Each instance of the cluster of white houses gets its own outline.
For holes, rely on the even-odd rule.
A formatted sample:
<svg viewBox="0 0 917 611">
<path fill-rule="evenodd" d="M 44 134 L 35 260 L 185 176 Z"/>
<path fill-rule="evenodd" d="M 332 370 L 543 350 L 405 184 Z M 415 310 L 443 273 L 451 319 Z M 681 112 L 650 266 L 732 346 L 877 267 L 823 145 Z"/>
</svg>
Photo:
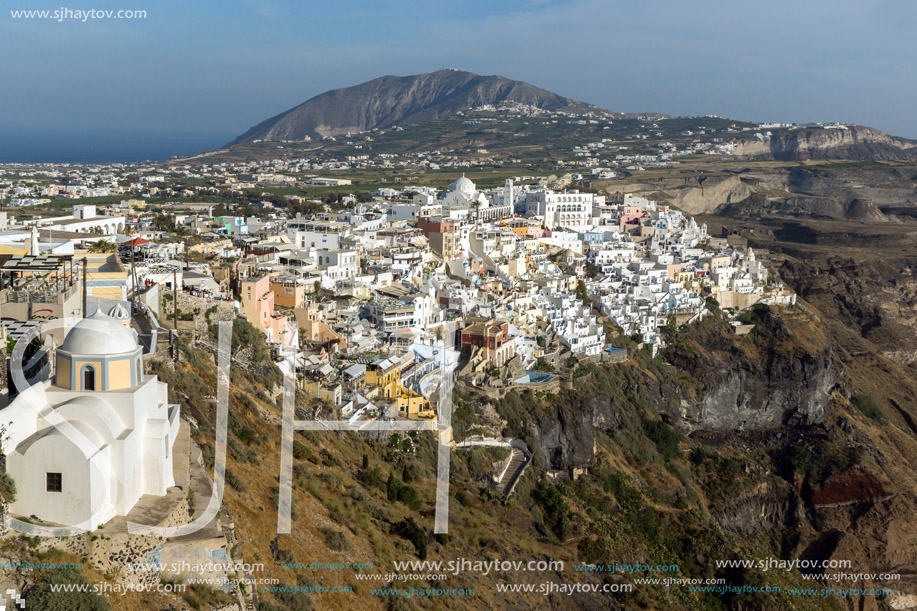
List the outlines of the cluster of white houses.
<svg viewBox="0 0 917 611">
<path fill-rule="evenodd" d="M 481 189 L 461 175 L 443 193 L 429 187 L 383 188 L 362 204 L 349 197 L 344 206 L 303 217 L 268 208 L 256 216 L 213 216 L 212 205 L 181 204 L 166 212 L 187 237 L 176 242 L 137 204 L 97 211 L 94 206 L 75 206 L 71 216 L 0 230 L 0 305 L 6 331 L 15 337 L 40 320 L 96 313 L 56 336 L 54 377 L 38 384 L 38 394 L 21 395 L 0 412 L 0 422 L 8 425 L 7 468 L 20 490 L 11 512 L 58 523 L 84 523 L 94 528 L 114 516 L 126 514 L 142 495 L 162 495 L 173 484 L 171 458 L 178 427 L 179 407 L 168 404 L 165 385 L 143 371 L 141 348 L 153 350 L 156 344 L 130 328 L 133 310 L 142 301 L 154 318 L 167 316 L 166 294 L 198 318 L 222 303 L 263 333 L 283 371 L 296 374 L 301 393 L 337 406 L 354 424 L 366 418 L 436 418 L 430 399 L 440 365 L 444 330 L 458 320 L 455 344 L 476 367 L 530 369 L 550 352 L 585 359 L 601 358 L 610 348 L 606 321 L 655 348 L 662 344 L 661 327 L 704 314 L 708 294 L 725 307 L 744 308 L 779 291 L 751 249 L 734 247 L 679 211 L 641 198 L 549 189 L 541 183 L 507 180 L 495 189 Z M 117 253 L 103 254 L 93 267 L 85 247 L 104 238 L 118 244 Z M 82 313 L 79 296 L 82 279 L 94 284 L 91 310 Z M 36 299 L 48 299 L 48 307 L 35 308 Z"/>
</svg>

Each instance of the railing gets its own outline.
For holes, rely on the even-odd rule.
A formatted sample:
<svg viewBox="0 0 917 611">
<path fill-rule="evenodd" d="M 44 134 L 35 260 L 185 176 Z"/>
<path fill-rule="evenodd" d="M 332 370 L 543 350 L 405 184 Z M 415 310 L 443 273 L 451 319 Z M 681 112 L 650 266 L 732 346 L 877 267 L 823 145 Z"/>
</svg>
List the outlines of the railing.
<svg viewBox="0 0 917 611">
<path fill-rule="evenodd" d="M 0 303 L 62 303 L 72 296 L 76 291 L 76 286 L 72 285 L 69 289 L 62 292 L 57 288 L 53 287 L 30 289 L 26 288 L 22 289 L 8 289 L 0 293 Z"/>
</svg>

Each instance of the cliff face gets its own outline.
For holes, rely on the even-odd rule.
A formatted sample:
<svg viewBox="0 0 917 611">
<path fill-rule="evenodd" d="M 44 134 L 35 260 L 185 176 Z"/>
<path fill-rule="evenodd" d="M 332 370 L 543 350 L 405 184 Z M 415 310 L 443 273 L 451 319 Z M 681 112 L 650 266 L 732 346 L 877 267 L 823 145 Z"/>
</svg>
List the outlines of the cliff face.
<svg viewBox="0 0 917 611">
<path fill-rule="evenodd" d="M 786 527 L 795 527 L 805 520 L 803 501 L 793 488 L 785 481 L 776 477 L 770 477 L 753 488 L 737 495 L 717 517 L 719 523 L 725 528 L 738 534 L 746 536 L 762 530 Z"/>
<path fill-rule="evenodd" d="M 711 384 L 696 407 L 688 412 L 688 421 L 692 427 L 716 431 L 735 431 L 765 429 L 788 425 L 809 425 L 824 421 L 825 411 L 834 382 L 834 376 L 829 357 L 825 355 L 781 356 L 766 364 L 741 362 L 733 369 L 721 372 Z"/>
<path fill-rule="evenodd" d="M 771 159 L 787 161 L 799 161 L 813 159 L 882 160 L 900 160 L 917 159 L 917 142 L 892 136 L 872 128 L 860 126 L 848 126 L 847 129 L 808 129 L 792 130 L 764 140 L 747 140 L 740 142 L 733 151 L 734 155 L 759 159 Z"/>
<path fill-rule="evenodd" d="M 693 399 L 682 403 L 683 422 L 687 428 L 721 432 L 762 430 L 788 426 L 803 426 L 824 422 L 825 410 L 836 382 L 828 341 L 819 327 L 800 320 L 785 320 L 767 312 L 750 335 L 743 337 L 731 337 L 722 329 L 716 329 L 717 323 L 711 322 L 685 341 L 677 344 L 668 351 L 666 358 L 700 382 Z"/>
<path fill-rule="evenodd" d="M 827 315 L 872 344 L 852 347 L 850 352 L 860 352 L 872 349 L 897 362 L 906 365 L 917 361 L 917 260 L 912 256 L 895 256 L 891 254 L 880 259 L 860 260 L 849 257 L 834 257 L 816 262 L 786 261 L 780 273 L 797 292 Z"/>
<path fill-rule="evenodd" d="M 517 102 L 549 110 L 563 110 L 580 113 L 608 114 L 595 106 L 563 97 L 532 85 L 498 76 L 482 76 L 458 70 L 441 70 L 431 73 L 404 77 L 386 76 L 355 86 L 325 92 L 292 109 L 259 123 L 229 145 L 260 140 L 301 140 L 308 136 L 312 138 L 359 132 L 427 121 L 448 116 L 480 105 Z"/>
<path fill-rule="evenodd" d="M 577 405 L 567 406 L 558 406 L 554 413 L 538 419 L 531 427 L 535 440 L 537 450 L 544 460 L 546 471 L 567 471 L 577 468 L 586 468 L 592 465 L 594 458 L 594 444 L 592 428 L 592 412 Z"/>
<path fill-rule="evenodd" d="M 668 421 L 685 430 L 724 433 L 766 431 L 783 427 L 804 427 L 825 422 L 827 406 L 838 382 L 829 342 L 822 329 L 802 315 L 776 314 L 767 312 L 749 335 L 738 337 L 724 320 L 711 318 L 689 328 L 662 356 L 680 372 L 680 381 L 673 378 L 661 379 L 648 371 L 628 365 L 616 370 L 611 382 L 611 392 L 588 393 L 576 392 L 567 394 L 546 413 L 539 413 L 528 425 L 546 470 L 557 472 L 591 467 L 595 457 L 593 429 L 610 433 L 617 430 L 631 436 L 639 427 L 633 423 L 634 405 L 651 405 Z"/>
<path fill-rule="evenodd" d="M 626 190 L 631 193 L 655 199 L 663 197 L 673 206 L 690 214 L 703 214 L 712 213 L 722 206 L 739 202 L 749 197 L 754 191 L 753 185 L 758 182 L 751 184 L 738 175 L 726 176 L 697 176 L 673 178 L 663 178 L 645 182 L 627 184 Z M 616 184 L 614 188 L 621 188 Z"/>
</svg>

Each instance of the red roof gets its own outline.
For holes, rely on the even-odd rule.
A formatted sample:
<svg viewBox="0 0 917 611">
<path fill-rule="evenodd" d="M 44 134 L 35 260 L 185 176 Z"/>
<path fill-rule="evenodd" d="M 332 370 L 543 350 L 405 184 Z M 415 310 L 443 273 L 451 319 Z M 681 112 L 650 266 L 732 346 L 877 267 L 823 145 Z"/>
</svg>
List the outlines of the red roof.
<svg viewBox="0 0 917 611">
<path fill-rule="evenodd" d="M 126 244 L 129 245 L 137 246 L 149 243 L 151 243 L 150 240 L 143 239 L 138 237 L 128 241 L 122 242 L 122 245 Z"/>
</svg>

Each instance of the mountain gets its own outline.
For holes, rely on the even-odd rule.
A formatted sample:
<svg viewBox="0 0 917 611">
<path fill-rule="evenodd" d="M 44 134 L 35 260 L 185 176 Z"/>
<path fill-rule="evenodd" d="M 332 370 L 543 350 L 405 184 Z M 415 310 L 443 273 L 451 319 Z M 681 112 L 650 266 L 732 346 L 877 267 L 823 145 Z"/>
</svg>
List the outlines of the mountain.
<svg viewBox="0 0 917 611">
<path fill-rule="evenodd" d="M 838 128 L 797 129 L 777 134 L 770 138 L 745 140 L 739 143 L 733 152 L 736 155 L 757 159 L 773 159 L 781 161 L 802 161 L 812 159 L 827 160 L 834 159 L 884 161 L 917 159 L 917 141 L 891 136 L 873 128 L 855 125 Z"/>
<path fill-rule="evenodd" d="M 230 145 L 262 140 L 297 140 L 365 131 L 422 122 L 453 115 L 480 105 L 516 102 L 548 110 L 581 113 L 612 114 L 593 105 L 566 98 L 524 82 L 512 80 L 499 76 L 484 76 L 452 69 L 446 69 L 414 76 L 384 76 L 356 86 L 332 90 L 318 95 L 298 106 L 258 124 L 234 140 Z"/>
</svg>

